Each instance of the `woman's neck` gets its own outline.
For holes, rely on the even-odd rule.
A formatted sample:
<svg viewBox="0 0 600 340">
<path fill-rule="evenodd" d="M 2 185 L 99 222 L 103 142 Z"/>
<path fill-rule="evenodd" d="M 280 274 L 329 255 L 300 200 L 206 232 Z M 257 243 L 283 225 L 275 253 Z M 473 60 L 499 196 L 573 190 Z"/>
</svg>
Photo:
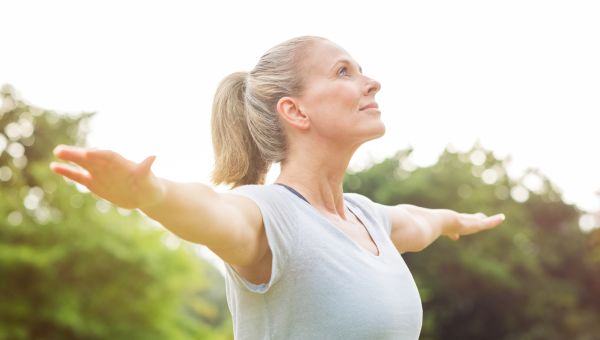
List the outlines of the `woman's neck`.
<svg viewBox="0 0 600 340">
<path fill-rule="evenodd" d="M 341 152 L 336 155 L 319 157 L 318 152 L 314 154 L 306 155 L 306 153 L 297 155 L 291 154 L 281 165 L 281 172 L 275 182 L 285 184 L 291 186 L 306 198 L 312 206 L 321 211 L 337 215 L 345 220 L 345 208 L 343 200 L 343 179 L 352 154 L 344 156 Z"/>
</svg>

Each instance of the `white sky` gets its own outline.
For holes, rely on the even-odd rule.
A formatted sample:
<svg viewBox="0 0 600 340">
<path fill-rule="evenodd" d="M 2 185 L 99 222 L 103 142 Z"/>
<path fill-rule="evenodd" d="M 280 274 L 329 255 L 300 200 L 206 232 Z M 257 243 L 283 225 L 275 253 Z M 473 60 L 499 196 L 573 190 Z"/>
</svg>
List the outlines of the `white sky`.
<svg viewBox="0 0 600 340">
<path fill-rule="evenodd" d="M 343 46 L 362 66 L 365 73 L 383 83 L 377 98 L 388 133 L 382 138 L 363 145 L 350 165 L 356 169 L 369 159 L 379 160 L 410 144 L 415 148 L 414 159 L 419 165 L 431 165 L 449 142 L 463 151 L 479 139 L 484 147 L 495 151 L 501 158 L 510 153 L 513 160 L 512 174 L 520 174 L 526 167 L 537 167 L 563 190 L 566 200 L 588 210 L 600 209 L 600 160 L 598 156 L 600 99 L 600 2 L 594 1 L 360 1 L 271 1 L 175 1 L 149 2 L 19 1 L 0 3 L 0 84 L 11 83 L 24 99 L 35 105 L 62 112 L 98 111 L 91 127 L 90 146 L 112 149 L 137 162 L 155 153 L 154 173 L 175 180 L 208 182 L 213 161 L 209 122 L 212 97 L 219 81 L 230 72 L 251 69 L 265 50 L 290 37 L 307 34 L 324 36 Z"/>
</svg>

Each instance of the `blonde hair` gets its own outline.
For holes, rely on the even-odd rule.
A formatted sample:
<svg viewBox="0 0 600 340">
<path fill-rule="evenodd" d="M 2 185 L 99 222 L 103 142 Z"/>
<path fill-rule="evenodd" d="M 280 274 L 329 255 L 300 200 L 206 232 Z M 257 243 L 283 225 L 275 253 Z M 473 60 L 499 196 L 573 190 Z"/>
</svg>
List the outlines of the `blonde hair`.
<svg viewBox="0 0 600 340">
<path fill-rule="evenodd" d="M 264 184 L 265 177 L 272 163 L 280 162 L 286 159 L 287 144 L 286 135 L 277 113 L 276 106 L 279 99 L 285 96 L 299 95 L 303 89 L 301 58 L 305 56 L 308 44 L 325 38 L 310 36 L 303 36 L 288 40 L 273 47 L 262 56 L 253 70 L 249 72 L 236 72 L 224 78 L 218 86 L 213 102 L 211 123 L 215 163 L 215 167 L 212 174 L 212 182 L 216 185 L 223 183 L 236 187 L 247 184 Z"/>
</svg>

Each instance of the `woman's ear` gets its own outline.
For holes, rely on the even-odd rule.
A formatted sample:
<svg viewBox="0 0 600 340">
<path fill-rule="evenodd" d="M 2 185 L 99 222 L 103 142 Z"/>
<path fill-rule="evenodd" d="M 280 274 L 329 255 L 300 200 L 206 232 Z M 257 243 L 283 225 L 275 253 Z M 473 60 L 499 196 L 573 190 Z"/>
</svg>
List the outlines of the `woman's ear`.
<svg viewBox="0 0 600 340">
<path fill-rule="evenodd" d="M 308 116 L 304 113 L 301 107 L 296 99 L 291 97 L 281 97 L 277 103 L 277 109 L 279 116 L 289 124 L 302 130 L 308 129 L 310 125 L 310 120 Z"/>
</svg>

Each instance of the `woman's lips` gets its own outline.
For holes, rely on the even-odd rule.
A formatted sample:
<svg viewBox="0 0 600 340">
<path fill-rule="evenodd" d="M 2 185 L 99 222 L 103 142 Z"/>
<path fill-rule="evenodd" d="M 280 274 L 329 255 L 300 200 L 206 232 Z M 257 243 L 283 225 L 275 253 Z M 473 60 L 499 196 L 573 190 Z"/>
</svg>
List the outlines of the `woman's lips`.
<svg viewBox="0 0 600 340">
<path fill-rule="evenodd" d="M 360 110 L 374 109 L 378 109 L 378 104 L 376 103 L 373 103 L 369 104 L 360 108 Z"/>
</svg>

